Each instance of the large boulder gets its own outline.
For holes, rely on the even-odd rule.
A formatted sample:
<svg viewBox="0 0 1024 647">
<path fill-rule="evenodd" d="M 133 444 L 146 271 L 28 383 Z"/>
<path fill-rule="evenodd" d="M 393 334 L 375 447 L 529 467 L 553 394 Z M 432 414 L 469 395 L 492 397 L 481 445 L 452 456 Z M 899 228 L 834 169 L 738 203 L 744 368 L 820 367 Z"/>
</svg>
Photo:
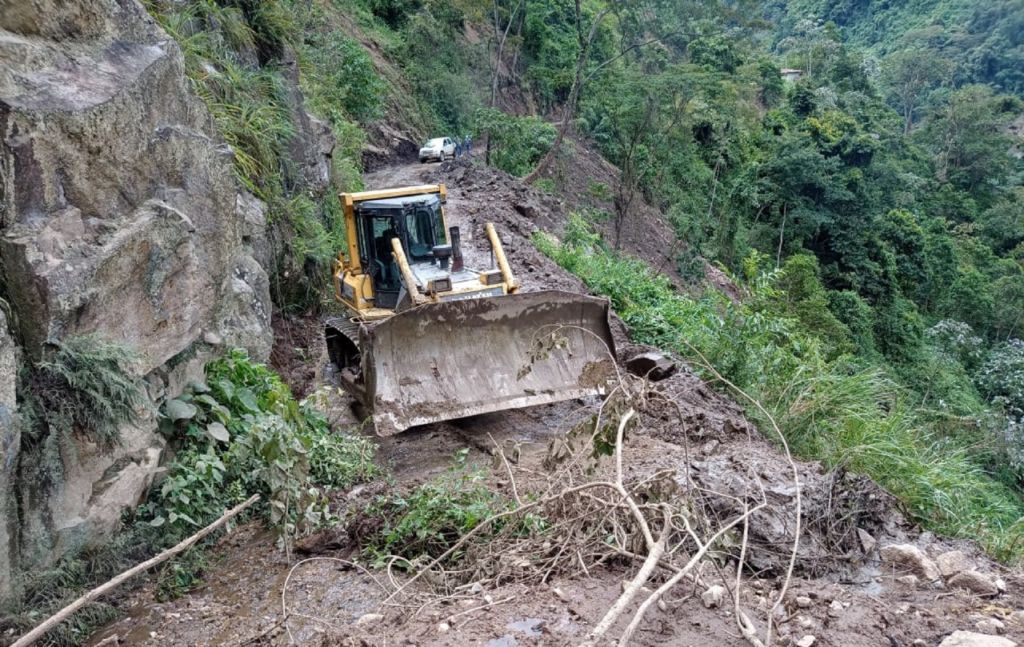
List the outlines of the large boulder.
<svg viewBox="0 0 1024 647">
<path fill-rule="evenodd" d="M 269 280 L 262 264 L 270 261 L 262 204 L 250 195 L 240 193 L 233 170 L 233 152 L 221 139 L 205 106 L 191 92 L 180 49 L 135 0 L 0 0 L 0 258 L 0 290 L 15 315 L 9 322 L 27 360 L 44 357 L 50 344 L 77 335 L 94 333 L 129 346 L 143 358 L 135 368 L 154 399 L 177 395 L 188 381 L 202 377 L 202 365 L 228 344 L 246 347 L 256 359 L 267 359 L 271 343 Z M 94 446 L 83 436 L 61 450 L 59 478 L 37 479 L 42 470 L 52 473 L 41 455 L 19 441 L 13 421 L 13 382 L 7 379 L 11 363 L 5 327 L 0 332 L 0 502 L 7 514 L 0 526 L 0 595 L 18 557 L 22 567 L 46 565 L 75 548 L 101 542 L 117 529 L 122 511 L 140 502 L 158 469 L 164 447 L 152 416 L 123 428 L 119 446 Z M 323 176 L 322 160 L 311 175 Z"/>
<path fill-rule="evenodd" d="M 87 546 L 97 545 L 119 528 L 122 513 L 141 503 L 158 470 L 165 443 L 151 419 L 121 427 L 119 443 L 112 448 L 97 444 L 84 437 L 75 437 L 70 447 L 60 446 L 61 469 L 49 464 L 51 458 L 43 451 L 22 456 L 19 476 L 23 484 L 18 490 L 22 513 L 20 517 L 20 569 L 25 570 L 46 566 L 61 556 Z"/>
</svg>

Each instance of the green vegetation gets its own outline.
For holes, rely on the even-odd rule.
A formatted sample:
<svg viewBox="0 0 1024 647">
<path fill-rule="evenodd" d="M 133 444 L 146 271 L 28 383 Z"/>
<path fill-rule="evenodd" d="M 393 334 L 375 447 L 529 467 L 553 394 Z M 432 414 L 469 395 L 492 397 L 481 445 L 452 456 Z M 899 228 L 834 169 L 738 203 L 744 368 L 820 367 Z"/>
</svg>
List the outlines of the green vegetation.
<svg viewBox="0 0 1024 647">
<path fill-rule="evenodd" d="M 363 543 L 368 554 L 375 563 L 383 566 L 394 555 L 405 559 L 397 565 L 406 567 L 419 557 L 439 557 L 464 535 L 488 518 L 513 507 L 512 502 L 491 491 L 483 482 L 485 474 L 481 469 L 470 469 L 465 463 L 468 448 L 456 453 L 455 463 L 448 473 L 415 488 L 406 494 L 396 493 L 379 497 L 361 515 L 373 528 Z M 496 523 L 485 532 L 492 533 L 500 529 L 500 523 Z"/>
<path fill-rule="evenodd" d="M 972 439 L 963 443 L 953 432 L 938 433 L 936 420 L 958 425 L 923 397 L 900 386 L 883 365 L 850 356 L 852 336 L 847 328 L 819 306 L 824 294 L 807 256 L 795 256 L 779 270 L 764 271 L 763 260 L 755 255 L 746 262 L 748 300 L 737 305 L 714 291 L 697 298 L 676 292 L 665 278 L 656 275 L 642 262 L 615 254 L 577 217 L 561 244 L 541 235 L 535 240 L 540 249 L 584 280 L 591 289 L 608 297 L 638 340 L 672 350 L 700 365 L 705 361 L 768 408 L 798 455 L 866 474 L 900 497 L 917 520 L 935 529 L 956 536 L 976 538 L 1000 558 L 1020 558 L 1022 549 L 1017 543 L 1024 503 L 1010 484 L 999 480 L 986 469 L 987 452 L 999 446 L 998 438 L 979 438 L 980 430 L 970 428 Z M 756 409 L 747 412 L 766 427 Z"/>
<path fill-rule="evenodd" d="M 331 432 L 325 417 L 305 402 L 297 402 L 278 376 L 264 366 L 250 361 L 244 351 L 234 350 L 207 366 L 208 383 L 193 383 L 182 396 L 164 403 L 161 427 L 175 451 L 160 485 L 151 490 L 148 501 L 125 516 L 125 529 L 108 544 L 70 555 L 49 569 L 27 575 L 18 596 L 0 611 L 0 629 L 26 630 L 82 594 L 83 590 L 101 583 L 187 537 L 256 492 L 264 497 L 250 517 L 261 518 L 277 531 L 283 544 L 334 519 L 327 507 L 326 490 L 348 487 L 381 475 L 373 460 L 374 445 L 364 436 Z M 158 569 L 157 592 L 160 598 L 176 597 L 199 584 L 209 556 L 201 545 Z M 49 645 L 77 645 L 99 626 L 116 618 L 119 612 L 107 601 L 92 604 L 49 636 Z M 57 356 L 62 366 L 81 367 L 67 358 L 105 358 L 101 364 L 119 361 L 126 353 L 118 347 L 93 341 L 76 343 Z"/>
<path fill-rule="evenodd" d="M 50 356 L 26 370 L 19 385 L 20 423 L 23 429 L 22 452 L 39 452 L 38 474 L 45 482 L 59 482 L 63 470 L 62 451 L 74 452 L 72 435 L 82 434 L 103 447 L 119 443 L 121 426 L 136 420 L 145 413 L 149 402 L 143 381 L 132 374 L 132 366 L 138 359 L 131 348 L 92 335 L 69 338 L 58 344 Z"/>
<path fill-rule="evenodd" d="M 166 526 L 170 535 L 185 537 L 221 514 L 224 509 L 240 502 L 257 492 L 264 494 L 264 515 L 286 542 L 330 519 L 322 488 L 341 488 L 375 477 L 378 472 L 372 460 L 374 448 L 366 437 L 332 433 L 324 416 L 305 403 L 296 402 L 280 378 L 264 366 L 250 362 L 243 351 L 234 350 L 207 366 L 208 384 L 191 384 L 185 394 L 164 404 L 164 431 L 179 445 L 162 484 L 142 510 L 152 526 Z"/>
<path fill-rule="evenodd" d="M 152 546 L 161 545 L 160 530 L 144 524 L 136 524 L 124 532 L 118 534 L 102 547 L 66 557 L 50 568 L 38 570 L 23 578 L 18 595 L 6 601 L 0 609 L 0 632 L 21 635 L 79 597 L 86 590 L 106 581 L 152 556 L 154 550 Z M 91 603 L 49 633 L 41 644 L 51 647 L 75 647 L 82 644 L 100 627 L 117 619 L 121 614 L 114 604 L 117 600 L 108 598 Z M 163 569 L 158 576 L 163 579 Z"/>
<path fill-rule="evenodd" d="M 225 140 L 233 147 L 236 174 L 241 185 L 267 204 L 276 264 L 271 273 L 275 304 L 286 310 L 304 310 L 318 306 L 328 292 L 330 265 L 344 242 L 344 224 L 336 192 L 362 189 L 360 158 L 366 136 L 361 125 L 381 114 L 383 86 L 366 52 L 355 41 L 330 28 L 319 3 L 302 3 L 291 0 L 191 0 L 183 3 L 160 0 L 148 0 L 149 10 L 182 48 L 187 73 L 197 94 L 204 100 Z M 311 144 L 296 141 L 298 122 L 306 105 L 328 124 L 337 142 L 333 152 L 330 184 L 323 186 L 310 183 L 295 160 L 296 146 L 307 147 Z M 300 87 L 307 102 L 301 105 Z M 310 151 L 298 149 L 300 156 Z"/>
<path fill-rule="evenodd" d="M 513 117 L 495 109 L 480 109 L 475 116 L 476 125 L 475 130 L 489 139 L 488 163 L 513 175 L 524 176 L 536 166 L 540 159 L 552 146 L 556 133 L 552 125 L 537 117 Z"/>
</svg>

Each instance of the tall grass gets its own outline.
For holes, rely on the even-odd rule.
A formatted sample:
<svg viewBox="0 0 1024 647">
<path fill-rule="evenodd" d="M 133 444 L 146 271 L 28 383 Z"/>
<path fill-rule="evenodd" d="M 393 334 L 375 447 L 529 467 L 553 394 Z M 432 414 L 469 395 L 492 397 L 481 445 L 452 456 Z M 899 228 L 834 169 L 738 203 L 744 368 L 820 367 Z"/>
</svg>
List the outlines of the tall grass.
<svg viewBox="0 0 1024 647">
<path fill-rule="evenodd" d="M 819 339 L 799 329 L 797 320 L 731 301 L 712 291 L 698 298 L 676 292 L 665 278 L 654 274 L 644 263 L 609 252 L 581 220 L 574 219 L 561 243 L 541 233 L 534 240 L 540 250 L 580 278 L 595 292 L 608 296 L 638 342 L 650 343 L 696 361 L 700 353 L 723 375 L 762 403 L 776 420 L 795 452 L 803 458 L 819 460 L 828 468 L 843 468 L 868 475 L 899 498 L 914 519 L 944 534 L 977 539 L 997 558 L 1016 561 L 1024 555 L 1024 548 L 1014 540 L 1021 530 L 1024 505 L 1018 493 L 989 474 L 965 444 L 930 427 L 933 416 L 915 404 L 917 400 L 888 375 L 884 367 L 866 365 L 847 356 L 829 360 Z M 761 275 L 749 285 L 754 303 L 772 289 L 772 276 Z M 759 413 L 751 408 L 747 414 L 758 423 Z"/>
<path fill-rule="evenodd" d="M 331 27 L 333 5 L 285 0 L 146 0 L 150 12 L 181 47 L 192 88 L 205 103 L 221 135 L 234 151 L 234 170 L 240 185 L 267 204 L 276 264 L 271 270 L 273 299 L 280 309 L 303 311 L 320 306 L 332 263 L 345 238 L 336 193 L 362 188 L 361 155 L 366 136 L 360 124 L 380 116 L 383 85 L 362 46 Z M 291 155 L 296 126 L 292 120 L 294 97 L 288 83 L 293 56 L 298 61 L 300 86 L 305 95 L 304 106 L 330 123 L 336 139 L 329 185 L 311 187 Z"/>
</svg>

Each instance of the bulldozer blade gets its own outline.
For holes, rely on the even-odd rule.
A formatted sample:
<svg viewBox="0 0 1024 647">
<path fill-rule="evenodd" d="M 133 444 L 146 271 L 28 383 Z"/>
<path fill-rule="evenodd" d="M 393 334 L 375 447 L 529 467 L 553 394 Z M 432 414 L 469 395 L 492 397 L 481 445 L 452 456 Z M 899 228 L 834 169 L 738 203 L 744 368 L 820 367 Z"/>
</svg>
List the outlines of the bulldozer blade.
<svg viewBox="0 0 1024 647">
<path fill-rule="evenodd" d="M 609 323 L 609 304 L 607 300 L 558 291 L 543 291 L 427 304 L 403 311 L 372 327 L 364 327 L 360 334 L 366 403 L 379 435 L 391 435 L 413 426 L 496 411 L 532 406 L 602 393 L 615 371 L 615 351 Z"/>
</svg>

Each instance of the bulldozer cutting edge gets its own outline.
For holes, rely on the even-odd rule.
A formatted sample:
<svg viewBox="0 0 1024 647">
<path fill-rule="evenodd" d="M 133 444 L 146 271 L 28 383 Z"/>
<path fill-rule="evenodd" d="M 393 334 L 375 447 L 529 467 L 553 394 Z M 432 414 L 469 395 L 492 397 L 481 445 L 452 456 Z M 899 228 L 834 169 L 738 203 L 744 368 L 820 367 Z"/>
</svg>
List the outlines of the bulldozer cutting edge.
<svg viewBox="0 0 1024 647">
<path fill-rule="evenodd" d="M 491 412 L 537 405 L 603 393 L 615 370 L 615 351 L 609 323 L 609 302 L 603 299 L 558 291 L 539 291 L 502 296 L 431 303 L 408 309 L 380 322 L 359 325 L 361 384 L 354 392 L 372 416 L 378 435 L 392 435 L 413 426 Z"/>
</svg>

